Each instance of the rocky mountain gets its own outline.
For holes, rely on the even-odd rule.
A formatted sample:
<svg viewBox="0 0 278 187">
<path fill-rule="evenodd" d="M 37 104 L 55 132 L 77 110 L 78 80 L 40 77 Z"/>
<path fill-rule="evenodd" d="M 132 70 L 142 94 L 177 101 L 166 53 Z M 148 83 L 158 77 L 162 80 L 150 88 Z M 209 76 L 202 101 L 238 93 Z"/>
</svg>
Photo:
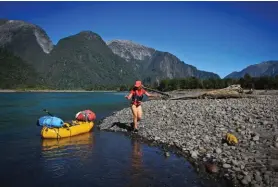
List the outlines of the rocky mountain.
<svg viewBox="0 0 278 187">
<path fill-rule="evenodd" d="M 225 77 L 226 78 L 239 78 L 244 77 L 245 74 L 249 74 L 252 77 L 270 76 L 274 76 L 278 75 L 278 61 L 267 61 L 252 65 L 251 65 L 245 68 L 239 72 L 233 72 Z"/>
<path fill-rule="evenodd" d="M 50 53 L 54 46 L 52 42 L 44 30 L 38 26 L 33 24 L 18 20 L 14 20 L 0 19 L 0 47 L 1 47 L 13 52 L 13 54 L 20 57 L 28 63 L 33 65 L 38 70 L 41 66 L 42 60 L 46 55 Z"/>
<path fill-rule="evenodd" d="M 93 89 L 97 87 L 102 87 L 115 85 L 118 86 L 122 84 L 131 84 L 138 78 L 131 65 L 119 56 L 115 55 L 98 34 L 88 31 L 83 31 L 77 34 L 61 39 L 56 46 L 53 45 L 50 39 L 44 30 L 37 26 L 23 21 L 0 19 L 0 47 L 8 51 L 30 65 L 35 73 L 41 75 L 34 78 L 36 82 L 40 82 L 52 88 L 61 89 Z"/>
<path fill-rule="evenodd" d="M 131 64 L 127 62 L 120 57 L 114 54 L 98 34 L 88 31 L 82 31 L 80 33 L 61 39 L 48 56 L 45 64 L 45 77 L 49 76 L 46 82 L 51 86 L 64 89 L 81 89 L 93 87 L 97 85 L 120 85 L 124 83 L 131 84 L 135 81 L 136 75 L 135 71 L 133 71 Z"/>
<path fill-rule="evenodd" d="M 210 72 L 202 71 L 191 65 L 186 64 L 171 53 L 159 51 L 152 48 L 141 45 L 130 41 L 124 40 L 113 40 L 106 43 L 114 53 L 132 63 L 136 70 L 138 70 L 145 82 L 152 82 L 167 78 L 180 78 L 193 76 L 199 78 L 221 78 L 217 74 Z"/>
<path fill-rule="evenodd" d="M 62 39 L 54 46 L 50 38 L 44 30 L 36 25 L 22 21 L 14 20 L 0 19 L 0 47 L 16 57 L 19 65 L 22 69 L 25 65 L 30 76 L 33 72 L 32 78 L 34 82 L 46 85 L 52 88 L 61 89 L 86 89 L 100 87 L 108 87 L 119 86 L 125 84 L 133 84 L 136 79 L 141 79 L 146 83 L 153 83 L 165 78 L 179 78 L 193 76 L 200 78 L 219 78 L 218 74 L 198 70 L 196 67 L 186 64 L 173 55 L 167 52 L 158 51 L 152 48 L 148 47 L 125 40 L 114 40 L 107 43 L 96 33 L 89 31 L 84 31 Z M 4 79 L 5 85 L 9 83 L 9 79 Z M 4 63 L 4 67 L 14 67 Z M 1 69 L 1 74 L 4 75 Z M 23 77 L 27 74 L 22 75 Z"/>
</svg>

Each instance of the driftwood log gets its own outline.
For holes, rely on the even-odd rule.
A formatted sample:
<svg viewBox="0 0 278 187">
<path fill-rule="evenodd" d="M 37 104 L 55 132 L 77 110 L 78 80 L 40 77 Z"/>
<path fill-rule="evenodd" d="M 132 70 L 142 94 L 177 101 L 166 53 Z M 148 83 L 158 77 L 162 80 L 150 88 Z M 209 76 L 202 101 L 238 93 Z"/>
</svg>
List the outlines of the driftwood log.
<svg viewBox="0 0 278 187">
<path fill-rule="evenodd" d="M 218 89 L 210 91 L 200 94 L 178 96 L 174 96 L 174 95 L 162 92 L 152 89 L 144 87 L 145 88 L 151 91 L 161 94 L 161 96 L 159 97 L 150 98 L 150 100 L 179 100 L 198 99 L 219 99 L 238 98 L 245 98 L 249 97 L 253 98 L 254 96 L 250 95 L 254 92 L 253 91 L 252 89 L 248 91 L 244 92 L 240 85 L 236 84 L 238 85 L 231 85 L 227 87 L 222 89 Z"/>
<path fill-rule="evenodd" d="M 251 94 L 254 92 L 252 91 L 244 92 L 240 85 L 232 85 L 226 88 L 209 91 L 199 95 L 188 95 L 177 97 L 173 97 L 168 99 L 171 100 L 179 100 L 196 99 L 220 99 L 235 98 L 239 98 L 254 97 L 246 94 Z"/>
<path fill-rule="evenodd" d="M 220 99 L 225 98 L 240 98 L 244 97 L 244 94 L 237 92 L 239 91 L 233 90 L 224 89 L 220 89 L 218 90 L 210 91 L 205 93 L 201 95 L 200 94 L 200 98 L 216 98 Z"/>
</svg>

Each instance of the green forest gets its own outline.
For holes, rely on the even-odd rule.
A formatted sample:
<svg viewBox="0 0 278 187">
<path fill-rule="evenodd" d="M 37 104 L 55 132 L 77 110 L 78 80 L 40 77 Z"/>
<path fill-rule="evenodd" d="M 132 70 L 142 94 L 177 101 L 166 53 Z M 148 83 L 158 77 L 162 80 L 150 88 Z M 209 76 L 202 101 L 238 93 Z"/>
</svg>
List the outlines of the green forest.
<svg viewBox="0 0 278 187">
<path fill-rule="evenodd" d="M 246 75 L 242 78 L 238 79 L 233 79 L 229 78 L 225 79 L 198 79 L 194 77 L 185 78 L 177 79 L 167 79 L 161 80 L 159 85 L 155 85 L 151 86 L 161 91 L 169 91 L 181 89 L 219 89 L 227 87 L 234 84 L 240 84 L 242 88 L 247 89 L 256 89 L 260 90 L 265 89 L 278 89 L 278 74 L 274 77 L 265 76 L 261 77 L 252 77 L 248 74 L 244 74 Z"/>
<path fill-rule="evenodd" d="M 252 77 L 248 74 L 246 74 L 243 78 L 237 79 L 233 79 L 229 78 L 225 79 L 199 79 L 195 77 L 182 78 L 178 79 L 165 79 L 161 80 L 159 84 L 155 84 L 151 85 L 143 81 L 144 86 L 162 91 L 170 91 L 182 89 L 219 89 L 227 87 L 234 84 L 240 84 L 242 88 L 247 89 L 255 89 L 259 90 L 270 89 L 278 89 L 278 74 L 274 77 L 265 76 L 261 77 Z M 113 90 L 124 91 L 126 91 L 132 89 L 133 85 L 129 85 L 123 84 L 117 87 L 113 87 Z M 106 90 L 105 86 L 101 87 L 97 87 L 102 89 L 100 90 Z M 94 90 L 92 89 L 94 88 L 90 89 L 88 90 Z"/>
</svg>

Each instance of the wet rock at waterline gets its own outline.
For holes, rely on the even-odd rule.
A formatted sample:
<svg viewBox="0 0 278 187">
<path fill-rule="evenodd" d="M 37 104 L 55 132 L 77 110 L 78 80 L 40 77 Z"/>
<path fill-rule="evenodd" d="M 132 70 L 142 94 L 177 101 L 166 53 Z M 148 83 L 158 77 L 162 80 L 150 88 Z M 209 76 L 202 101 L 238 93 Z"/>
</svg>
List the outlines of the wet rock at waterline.
<svg viewBox="0 0 278 187">
<path fill-rule="evenodd" d="M 278 119 L 278 96 L 271 95 L 254 98 L 228 99 L 218 99 L 174 100 L 170 101 L 164 100 L 158 100 L 148 101 L 143 103 L 143 118 L 139 123 L 139 130 L 138 135 L 148 140 L 167 145 L 176 147 L 184 153 L 191 159 L 204 164 L 205 168 L 211 173 L 221 172 L 226 177 L 240 185 L 263 186 L 273 186 L 278 179 L 278 148 L 278 133 L 277 129 Z M 125 108 L 104 119 L 99 127 L 101 130 L 124 131 L 129 131 L 132 123 L 132 114 L 130 108 Z M 234 145 L 230 145 L 223 140 L 227 132 L 234 134 L 238 139 L 238 144 Z M 218 163 L 219 164 L 207 164 L 208 159 Z"/>
<path fill-rule="evenodd" d="M 213 173 L 218 173 L 219 169 L 215 163 L 205 163 L 206 168 L 208 172 Z"/>
</svg>

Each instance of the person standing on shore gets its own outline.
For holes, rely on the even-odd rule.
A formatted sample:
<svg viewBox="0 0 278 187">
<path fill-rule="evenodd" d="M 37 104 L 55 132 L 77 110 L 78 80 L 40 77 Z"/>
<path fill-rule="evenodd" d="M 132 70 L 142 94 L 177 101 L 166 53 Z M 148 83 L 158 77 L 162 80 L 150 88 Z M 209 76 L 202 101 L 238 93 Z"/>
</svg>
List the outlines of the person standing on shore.
<svg viewBox="0 0 278 187">
<path fill-rule="evenodd" d="M 143 114 L 142 109 L 141 103 L 143 99 L 143 96 L 146 95 L 149 97 L 155 97 L 156 95 L 151 94 L 146 91 L 146 90 L 141 87 L 143 86 L 141 82 L 142 81 L 136 81 L 133 89 L 130 91 L 129 95 L 125 96 L 125 98 L 130 99 L 132 98 L 131 104 L 131 108 L 133 115 L 133 128 L 135 132 L 138 132 L 138 124 L 137 124 L 141 119 Z"/>
</svg>

